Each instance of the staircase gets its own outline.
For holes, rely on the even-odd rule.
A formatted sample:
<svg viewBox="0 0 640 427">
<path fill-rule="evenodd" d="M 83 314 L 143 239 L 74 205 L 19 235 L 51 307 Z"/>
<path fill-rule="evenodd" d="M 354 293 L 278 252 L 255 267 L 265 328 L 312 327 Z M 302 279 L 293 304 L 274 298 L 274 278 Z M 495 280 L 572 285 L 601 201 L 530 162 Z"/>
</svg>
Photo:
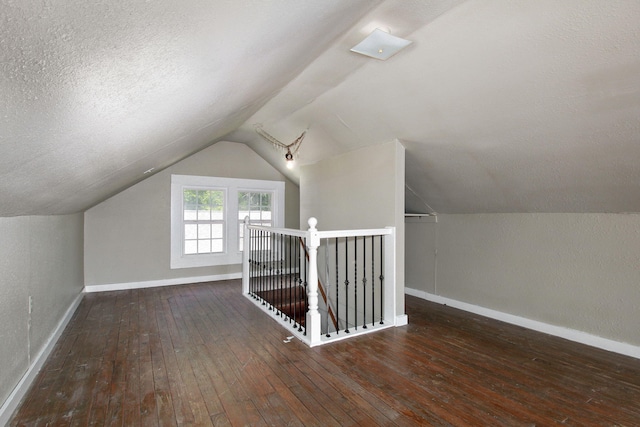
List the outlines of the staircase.
<svg viewBox="0 0 640 427">
<path fill-rule="evenodd" d="M 396 317 L 395 262 L 395 237 L 393 228 L 353 230 L 317 231 L 315 218 L 310 218 L 308 230 L 279 229 L 250 224 L 247 217 L 244 225 L 245 247 L 243 254 L 243 293 L 295 336 L 312 347 L 407 323 Z M 317 272 L 320 264 L 325 274 L 321 277 Z"/>
<path fill-rule="evenodd" d="M 302 285 L 293 285 L 295 286 L 266 290 L 255 292 L 256 297 L 262 300 L 264 305 L 268 305 L 270 310 L 275 310 L 277 314 L 281 314 L 295 323 L 304 328 L 306 320 L 307 304 L 306 291 Z"/>
</svg>

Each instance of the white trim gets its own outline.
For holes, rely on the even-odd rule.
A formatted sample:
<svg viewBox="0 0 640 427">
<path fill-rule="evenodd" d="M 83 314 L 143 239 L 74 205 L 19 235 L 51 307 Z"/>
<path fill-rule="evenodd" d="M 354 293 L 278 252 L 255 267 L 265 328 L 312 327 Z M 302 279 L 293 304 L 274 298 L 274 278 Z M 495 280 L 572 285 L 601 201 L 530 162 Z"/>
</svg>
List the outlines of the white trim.
<svg viewBox="0 0 640 427">
<path fill-rule="evenodd" d="M 345 237 L 353 237 L 357 236 L 359 237 L 363 237 L 383 235 L 390 235 L 394 234 L 394 227 L 386 227 L 379 229 L 367 229 L 345 230 L 336 230 L 318 231 L 317 234 L 320 239 L 336 238 Z"/>
<path fill-rule="evenodd" d="M 205 282 L 238 279 L 242 278 L 242 272 L 205 276 L 187 277 L 147 281 L 96 285 L 85 285 L 84 292 L 88 293 L 137 289 L 149 288 L 167 286 L 171 286 Z"/>
<path fill-rule="evenodd" d="M 636 346 L 631 344 L 620 342 L 594 335 L 581 331 L 545 323 L 467 303 L 428 293 L 428 292 L 405 287 L 405 294 L 406 294 L 480 315 L 540 332 L 563 338 L 572 341 L 624 355 L 640 359 L 640 346 Z"/>
<path fill-rule="evenodd" d="M 31 386 L 37 375 L 55 346 L 62 333 L 73 316 L 82 299 L 83 294 L 79 294 L 69 307 L 60 321 L 37 356 L 33 359 L 33 363 L 29 367 L 26 372 L 0 408 L 0 425 L 8 425 L 9 420 Z"/>
<path fill-rule="evenodd" d="M 395 326 L 398 327 L 404 326 L 408 324 L 409 323 L 407 314 L 402 314 L 404 315 L 400 315 L 396 316 Z"/>
</svg>

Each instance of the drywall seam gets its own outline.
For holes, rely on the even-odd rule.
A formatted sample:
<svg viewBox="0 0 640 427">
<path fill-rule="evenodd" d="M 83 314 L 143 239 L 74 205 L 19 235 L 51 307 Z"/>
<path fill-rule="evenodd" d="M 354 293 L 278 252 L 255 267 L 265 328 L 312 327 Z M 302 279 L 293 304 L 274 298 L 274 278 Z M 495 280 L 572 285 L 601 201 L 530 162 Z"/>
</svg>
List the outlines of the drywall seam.
<svg viewBox="0 0 640 427">
<path fill-rule="evenodd" d="M 216 281 L 239 279 L 242 277 L 242 272 L 233 273 L 216 275 L 189 277 L 178 278 L 136 282 L 117 283 L 113 284 L 89 285 L 85 285 L 84 290 L 85 293 L 103 292 L 110 291 L 149 288 L 166 286 L 170 286 Z"/>
<path fill-rule="evenodd" d="M 523 327 L 533 330 L 605 350 L 640 359 L 640 346 L 636 346 L 629 344 L 608 339 L 577 330 L 557 326 L 545 323 L 467 303 L 436 295 L 409 287 L 405 285 L 405 294 L 473 313 L 486 317 Z"/>
<path fill-rule="evenodd" d="M 13 390 L 0 409 L 0 425 L 8 425 L 9 420 L 32 384 L 40 370 L 55 346 L 62 333 L 73 316 L 82 299 L 82 294 L 78 294 L 76 298 L 72 303 L 37 356 L 33 360 L 28 369 L 19 382 Z"/>
</svg>

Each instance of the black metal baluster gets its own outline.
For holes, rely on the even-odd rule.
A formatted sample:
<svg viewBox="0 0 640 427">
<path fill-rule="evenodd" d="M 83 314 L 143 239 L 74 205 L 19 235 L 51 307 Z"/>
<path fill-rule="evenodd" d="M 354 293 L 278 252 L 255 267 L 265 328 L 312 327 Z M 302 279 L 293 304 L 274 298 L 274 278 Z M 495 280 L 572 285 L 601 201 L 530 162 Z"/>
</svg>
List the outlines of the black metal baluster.
<svg viewBox="0 0 640 427">
<path fill-rule="evenodd" d="M 274 308 L 276 315 L 279 315 L 280 308 L 279 305 L 278 300 L 280 293 L 280 288 L 279 284 L 280 276 L 280 271 L 279 254 L 278 254 L 280 243 L 278 234 L 274 232 L 275 240 L 274 260 L 275 266 L 274 294 L 273 298 Z"/>
<path fill-rule="evenodd" d="M 259 237 L 260 241 L 259 242 L 260 253 L 259 253 L 261 272 L 260 270 L 261 277 L 259 287 L 260 285 L 260 290 L 262 301 L 262 305 L 265 305 L 264 297 L 265 293 L 266 283 L 265 285 L 266 277 L 266 267 L 265 252 L 264 232 L 260 229 Z"/>
<path fill-rule="evenodd" d="M 358 319 L 358 308 L 357 287 L 358 283 L 357 276 L 357 244 L 358 240 L 357 236 L 354 236 L 354 316 L 355 318 L 354 323 L 354 327 L 357 331 Z"/>
<path fill-rule="evenodd" d="M 269 268 L 268 262 L 268 258 L 269 254 L 268 249 L 268 243 L 266 234 L 263 231 L 262 237 L 264 240 L 263 246 L 264 248 L 262 256 L 263 264 L 262 269 L 263 267 L 263 287 L 262 292 L 263 298 L 263 302 L 266 306 L 268 303 L 266 300 L 269 285 L 268 266 Z"/>
<path fill-rule="evenodd" d="M 292 323 L 293 307 L 294 302 L 292 293 L 293 291 L 292 284 L 291 279 L 292 281 L 291 255 L 292 257 L 291 250 L 291 236 L 287 234 L 287 242 L 286 246 L 287 250 L 288 268 L 288 272 L 287 275 L 288 279 L 289 297 L 289 323 Z"/>
<path fill-rule="evenodd" d="M 265 305 L 264 298 L 264 293 L 265 283 L 264 283 L 266 276 L 265 268 L 267 267 L 264 257 L 265 253 L 264 252 L 264 233 L 261 229 L 259 234 L 258 234 L 260 241 L 257 246 L 260 248 L 260 252 L 258 255 L 260 259 L 260 289 L 260 298 L 262 298 L 262 305 Z"/>
<path fill-rule="evenodd" d="M 367 329 L 366 312 L 366 286 L 367 282 L 366 273 L 366 236 L 363 236 L 363 281 L 362 279 L 363 287 L 363 319 L 364 317 L 363 325 L 363 329 Z"/>
<path fill-rule="evenodd" d="M 282 286 L 281 279 L 282 281 L 281 270 L 281 259 L 280 254 L 281 238 L 280 234 L 276 233 L 276 272 L 277 272 L 275 285 L 276 287 L 276 294 L 275 298 L 276 310 L 276 314 L 279 315 L 281 314 L 281 307 L 282 301 L 281 296 Z"/>
<path fill-rule="evenodd" d="M 300 289 L 302 269 L 300 256 L 301 252 L 301 239 L 299 238 L 295 240 L 297 244 L 296 247 L 296 258 L 297 272 L 295 281 L 296 289 L 296 293 L 298 294 L 300 293 Z M 299 313 L 296 316 L 296 321 L 293 328 L 300 327 L 299 323 Z M 300 296 L 298 296 L 296 300 L 300 301 Z"/>
<path fill-rule="evenodd" d="M 383 324 L 383 315 L 384 317 L 383 311 L 384 287 L 383 283 L 384 279 L 383 269 L 384 271 L 383 254 L 383 243 L 384 237 L 382 234 L 380 237 L 380 295 L 380 324 Z"/>
<path fill-rule="evenodd" d="M 335 311 L 336 321 L 336 334 L 339 334 L 339 266 L 339 240 L 336 236 L 335 241 L 335 265 L 336 279 L 335 283 L 336 295 Z"/>
<path fill-rule="evenodd" d="M 329 293 L 330 289 L 329 280 L 330 282 L 329 273 L 330 269 L 329 264 L 329 256 L 330 240 L 326 239 L 324 255 L 325 253 L 325 262 L 326 282 L 326 286 L 325 290 L 326 294 L 326 337 L 329 338 L 330 336 L 330 299 L 331 297 Z"/>
<path fill-rule="evenodd" d="M 371 247 L 372 245 L 371 256 L 372 273 L 371 277 L 372 283 L 371 289 L 372 295 L 372 326 L 375 326 L 375 240 L 375 236 L 371 235 Z"/>
<path fill-rule="evenodd" d="M 284 289 L 284 285 L 283 280 L 284 278 L 282 274 L 284 269 L 284 265 L 282 263 L 282 241 L 284 236 L 282 234 L 278 234 L 278 246 L 279 250 L 278 257 L 279 264 L 278 273 L 278 313 L 282 318 L 282 307 L 284 304 L 284 294 L 283 296 Z"/>
<path fill-rule="evenodd" d="M 282 268 L 281 273 L 281 290 L 282 296 L 281 303 L 282 301 L 281 311 L 281 315 L 286 321 L 286 314 L 285 310 L 287 302 L 286 279 L 286 256 L 285 252 L 286 244 L 286 235 L 281 234 L 281 264 Z"/>
<path fill-rule="evenodd" d="M 253 242 L 250 240 L 254 233 L 256 230 L 248 229 L 249 235 L 244 237 L 244 238 L 249 240 L 245 240 L 244 250 L 249 251 L 251 274 L 251 293 L 256 300 L 258 296 L 259 271 L 256 256 L 257 253 L 252 245 L 248 245 L 247 242 Z"/>
<path fill-rule="evenodd" d="M 255 297 L 254 293 L 253 292 L 253 286 L 254 268 L 252 260 L 251 254 L 250 252 L 248 257 L 249 269 L 249 294 Z M 246 246 L 246 244 L 243 248 L 243 252 L 248 250 Z"/>
<path fill-rule="evenodd" d="M 349 297 L 348 288 L 349 284 L 348 275 L 348 237 L 345 237 L 345 283 L 344 281 L 345 287 L 345 306 L 346 310 L 345 333 L 350 333 L 349 328 L 349 310 L 348 303 Z"/>
<path fill-rule="evenodd" d="M 274 265 L 275 261 L 274 248 L 275 244 L 274 239 L 274 235 L 269 231 L 269 241 L 270 245 L 269 258 L 270 259 L 269 268 L 270 275 L 269 276 L 269 310 L 274 310 L 273 303 L 275 292 Z"/>
<path fill-rule="evenodd" d="M 296 249 L 298 251 L 296 257 L 298 260 L 298 279 L 296 285 L 296 292 L 301 295 L 298 298 L 301 302 L 303 297 L 301 287 L 302 289 L 302 263 L 305 261 L 302 259 L 302 255 L 304 252 L 304 240 L 299 237 L 298 240 L 298 245 Z M 296 318 L 298 321 L 298 332 L 302 332 L 302 323 L 299 318 L 301 313 L 300 312 Z"/>
<path fill-rule="evenodd" d="M 305 326 L 301 329 L 305 332 L 302 333 L 306 336 L 306 313 L 307 313 L 309 309 L 308 298 L 308 262 L 305 255 L 305 258 L 303 262 L 304 266 L 305 273 L 304 276 L 304 289 L 305 311 L 304 315 L 305 319 Z M 305 251 L 307 250 L 306 243 L 305 241 Z"/>
<path fill-rule="evenodd" d="M 253 274 L 255 281 L 253 287 L 254 296 L 258 299 L 260 287 L 260 273 L 259 252 L 256 247 L 258 243 L 254 243 L 252 239 L 252 244 L 250 254 L 252 258 L 253 262 Z M 259 231 L 250 229 L 249 231 L 252 238 Z M 249 248 L 245 247 L 245 251 Z"/>
<path fill-rule="evenodd" d="M 295 306 L 294 311 L 294 328 L 296 323 L 298 307 L 299 303 L 299 298 L 297 294 L 296 287 L 297 276 L 296 263 L 297 263 L 296 259 L 298 247 L 297 245 L 298 239 L 296 236 L 292 236 L 292 240 L 291 247 L 292 255 L 291 253 L 292 259 L 291 263 L 292 265 L 291 269 L 292 279 L 292 283 L 294 302 Z"/>
</svg>

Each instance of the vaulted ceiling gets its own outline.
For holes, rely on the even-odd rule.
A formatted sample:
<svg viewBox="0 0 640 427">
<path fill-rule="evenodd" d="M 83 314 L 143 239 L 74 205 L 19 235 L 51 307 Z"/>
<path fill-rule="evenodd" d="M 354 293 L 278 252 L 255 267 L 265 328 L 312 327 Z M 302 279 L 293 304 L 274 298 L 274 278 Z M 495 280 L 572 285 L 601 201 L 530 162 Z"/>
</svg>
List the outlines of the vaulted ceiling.
<svg viewBox="0 0 640 427">
<path fill-rule="evenodd" d="M 233 0 L 65 0 L 2 0 L 0 10 L 0 216 L 71 213 L 81 211 L 220 139 L 245 143 L 296 182 L 299 169 L 285 170 L 283 158 L 253 131 L 256 122 L 282 141 L 292 141 L 308 127 L 297 164 L 310 163 L 352 150 L 397 139 L 406 147 L 407 211 L 416 212 L 463 213 L 480 212 L 640 212 L 640 0 L 500 0 L 492 1 L 470 0 Z M 376 27 L 414 42 L 407 48 L 384 62 L 348 51 Z"/>
</svg>

